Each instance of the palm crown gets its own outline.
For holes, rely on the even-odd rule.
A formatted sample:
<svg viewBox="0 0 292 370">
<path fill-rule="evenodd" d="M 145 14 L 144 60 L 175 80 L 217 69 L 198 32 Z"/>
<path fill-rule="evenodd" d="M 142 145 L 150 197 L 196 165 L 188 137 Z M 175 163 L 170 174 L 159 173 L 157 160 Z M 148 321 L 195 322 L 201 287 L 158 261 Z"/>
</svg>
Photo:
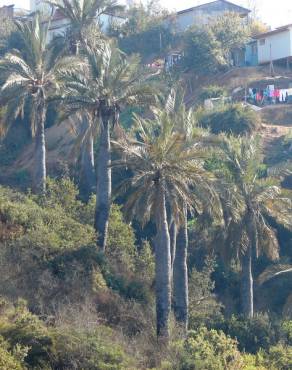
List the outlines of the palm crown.
<svg viewBox="0 0 292 370">
<path fill-rule="evenodd" d="M 58 0 L 54 1 L 49 0 L 45 2 L 53 7 L 58 9 L 64 16 L 70 20 L 70 34 L 71 38 L 75 45 L 79 43 L 83 44 L 87 37 L 87 32 L 90 26 L 103 14 L 107 14 L 112 15 L 119 11 L 123 10 L 123 6 L 119 5 L 117 1 L 113 0 Z"/>
<path fill-rule="evenodd" d="M 130 58 L 125 58 L 123 54 L 107 45 L 100 49 L 87 47 L 85 55 L 88 63 L 88 67 L 87 74 L 68 74 L 64 76 L 65 100 L 65 105 L 70 108 L 70 112 L 75 112 L 79 110 L 86 110 L 91 112 L 92 117 L 99 117 L 102 111 L 116 119 L 122 106 L 129 104 L 147 104 L 148 100 L 153 100 L 153 92 L 145 82 L 145 75 L 139 66 L 139 59 L 134 56 Z"/>
<path fill-rule="evenodd" d="M 291 216 L 292 204 L 291 200 L 283 196 L 277 180 L 272 178 L 264 178 L 260 177 L 261 153 L 258 137 L 250 138 L 229 138 L 224 141 L 224 150 L 227 160 L 227 165 L 229 169 L 230 199 L 233 216 L 229 213 L 230 218 L 227 222 L 229 236 L 228 240 L 234 247 L 238 255 L 243 254 L 251 243 L 256 256 L 265 253 L 270 259 L 277 259 L 279 252 L 279 246 L 275 231 L 269 221 L 272 218 L 276 219 L 279 223 L 287 227 L 291 228 L 292 217 Z"/>
<path fill-rule="evenodd" d="M 5 81 L 1 88 L 0 96 L 1 104 L 6 105 L 6 115 L 5 120 L 6 130 L 16 117 L 24 114 L 24 108 L 29 107 L 30 116 L 29 118 L 32 136 L 36 136 L 35 159 L 36 161 L 34 179 L 34 187 L 36 191 L 44 193 L 46 185 L 46 161 L 45 138 L 45 124 L 47 104 L 49 96 L 56 93 L 61 73 L 75 70 L 80 67 L 75 58 L 70 57 L 62 58 L 47 46 L 47 29 L 44 27 L 38 14 L 29 22 L 15 22 L 19 34 L 23 42 L 23 46 L 21 50 L 13 50 L 5 55 L 5 56 L 0 62 L 0 70 Z"/>
<path fill-rule="evenodd" d="M 16 21 L 15 23 L 24 45 L 23 50 L 13 50 L 5 55 L 0 64 L 0 69 L 3 74 L 5 81 L 1 89 L 1 103 L 7 106 L 6 123 L 12 122 L 18 115 L 23 113 L 26 104 L 31 102 L 31 130 L 34 135 L 37 127 L 36 111 L 38 104 L 42 101 L 47 99 L 50 94 L 58 89 L 58 78 L 62 72 L 76 69 L 76 58 L 65 58 L 57 57 L 47 45 L 47 30 L 42 26 L 40 18 L 37 14 L 31 23 L 25 23 Z"/>
<path fill-rule="evenodd" d="M 204 169 L 204 158 L 206 154 L 205 150 L 199 145 L 186 145 L 186 134 L 174 131 L 175 123 L 168 114 L 161 112 L 156 118 L 155 123 L 136 117 L 136 121 L 138 140 L 127 139 L 114 144 L 123 154 L 123 160 L 114 162 L 114 166 L 125 166 L 133 171 L 133 177 L 122 184 L 120 189 L 126 189 L 130 185 L 132 189 L 126 205 L 126 210 L 129 217 L 136 215 L 144 224 L 152 217 L 157 218 L 157 208 L 160 203 L 158 197 L 162 194 L 157 190 L 163 186 L 167 201 L 175 218 L 178 223 L 184 219 L 184 204 L 192 211 L 196 210 L 200 214 L 203 210 L 203 199 L 198 194 L 208 194 L 210 198 L 215 198 L 211 185 L 213 178 L 211 174 Z"/>
</svg>

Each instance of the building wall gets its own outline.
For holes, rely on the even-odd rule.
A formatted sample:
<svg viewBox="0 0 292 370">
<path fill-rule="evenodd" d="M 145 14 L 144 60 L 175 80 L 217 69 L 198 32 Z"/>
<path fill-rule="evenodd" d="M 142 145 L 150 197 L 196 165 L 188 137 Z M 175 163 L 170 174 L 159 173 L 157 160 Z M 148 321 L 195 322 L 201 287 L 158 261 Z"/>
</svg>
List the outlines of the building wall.
<svg viewBox="0 0 292 370">
<path fill-rule="evenodd" d="M 40 11 L 44 12 L 48 12 L 50 11 L 50 7 L 49 5 L 44 3 L 44 0 L 30 0 L 30 10 L 33 11 L 39 10 Z"/>
<path fill-rule="evenodd" d="M 269 63 L 272 57 L 273 61 L 285 58 L 292 56 L 292 46 L 291 29 L 283 32 L 268 36 L 262 38 L 257 41 L 258 45 L 258 58 L 259 64 Z"/>
<path fill-rule="evenodd" d="M 48 34 L 48 40 L 49 42 L 56 36 L 64 34 L 69 27 L 70 25 L 69 19 L 63 18 L 59 19 L 51 21 L 51 22 Z M 101 31 L 106 34 L 109 28 L 112 23 L 121 24 L 126 21 L 122 18 L 113 16 L 105 14 L 102 14 L 97 20 L 98 23 L 99 21 Z"/>
<path fill-rule="evenodd" d="M 13 18 L 14 14 L 14 5 L 9 5 L 11 6 L 6 6 L 0 7 L 0 17 L 7 18 Z"/>
<path fill-rule="evenodd" d="M 235 12 L 244 16 L 247 17 L 249 13 L 239 10 L 239 8 L 231 4 L 219 1 L 213 3 L 207 4 L 204 6 L 199 7 L 184 13 L 177 14 L 176 18 L 177 30 L 180 31 L 184 31 L 190 27 L 196 25 L 200 25 L 207 24 L 210 20 L 215 18 L 227 12 Z"/>
<path fill-rule="evenodd" d="M 257 40 L 246 45 L 245 54 L 245 65 L 250 66 L 257 66 L 258 64 L 258 51 Z"/>
</svg>

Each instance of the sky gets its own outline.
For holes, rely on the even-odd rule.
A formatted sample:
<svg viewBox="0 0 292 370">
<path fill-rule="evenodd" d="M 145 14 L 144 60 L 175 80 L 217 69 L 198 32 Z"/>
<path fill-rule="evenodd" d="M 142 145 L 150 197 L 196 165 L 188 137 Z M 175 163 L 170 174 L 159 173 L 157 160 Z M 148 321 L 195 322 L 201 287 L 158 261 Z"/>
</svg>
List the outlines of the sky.
<svg viewBox="0 0 292 370">
<path fill-rule="evenodd" d="M 266 23 L 274 28 L 275 27 L 292 23 L 292 0 L 254 0 L 257 4 L 258 12 L 259 17 Z M 160 0 L 161 5 L 171 10 L 180 10 L 184 9 L 203 3 L 210 2 L 207 0 L 179 0 L 181 1 L 173 0 Z M 29 9 L 29 0 L 0 0 L 0 6 L 4 5 L 8 5 L 14 3 L 16 7 L 19 7 Z M 244 6 L 248 6 L 252 0 L 230 0 L 236 4 Z"/>
</svg>

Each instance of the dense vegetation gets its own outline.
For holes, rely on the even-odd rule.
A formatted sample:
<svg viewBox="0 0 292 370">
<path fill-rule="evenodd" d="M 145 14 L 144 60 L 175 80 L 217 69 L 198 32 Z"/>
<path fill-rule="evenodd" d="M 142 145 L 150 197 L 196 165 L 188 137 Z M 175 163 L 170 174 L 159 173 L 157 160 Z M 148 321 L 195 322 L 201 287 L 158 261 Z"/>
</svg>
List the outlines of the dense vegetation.
<svg viewBox="0 0 292 370">
<path fill-rule="evenodd" d="M 113 1 L 88 0 L 72 2 L 48 1 L 67 15 L 72 26 L 47 44 L 47 30 L 40 14 L 35 14 L 30 21 L 9 22 L 1 34 L 0 93 L 1 114 L 0 179 L 5 185 L 0 186 L 0 369 L 74 369 L 241 370 L 289 370 L 292 366 L 292 324 L 291 299 L 292 193 L 284 185 L 291 172 L 291 163 L 282 159 L 269 168 L 266 162 L 261 141 L 257 134 L 261 124 L 257 114 L 239 105 L 227 103 L 211 111 L 187 109 L 183 84 L 177 76 L 186 68 L 198 76 L 229 68 L 232 52 L 247 40 L 250 30 L 240 27 L 240 19 L 223 16 L 212 23 L 210 29 L 196 28 L 178 36 L 170 33 L 165 25 L 165 12 L 153 9 L 153 5 L 128 9 L 128 21 L 118 28 L 110 30 L 110 37 L 102 34 L 95 22 L 95 15 L 123 10 Z M 70 141 L 70 155 L 74 160 L 62 162 L 62 170 L 56 164 L 51 169 L 47 165 L 47 128 L 55 133 L 53 147 L 59 147 L 59 122 L 69 126 L 74 122 L 75 141 Z M 155 72 L 142 64 L 137 52 L 144 58 L 153 53 L 158 57 L 177 42 L 186 48 L 185 57 L 174 75 Z M 221 97 L 228 92 L 216 85 L 202 89 L 199 105 L 207 98 Z M 281 144 L 284 150 L 289 151 L 291 139 L 289 134 Z M 18 159 L 21 152 L 30 163 L 24 169 Z M 147 42 L 159 30 L 161 39 Z"/>
</svg>

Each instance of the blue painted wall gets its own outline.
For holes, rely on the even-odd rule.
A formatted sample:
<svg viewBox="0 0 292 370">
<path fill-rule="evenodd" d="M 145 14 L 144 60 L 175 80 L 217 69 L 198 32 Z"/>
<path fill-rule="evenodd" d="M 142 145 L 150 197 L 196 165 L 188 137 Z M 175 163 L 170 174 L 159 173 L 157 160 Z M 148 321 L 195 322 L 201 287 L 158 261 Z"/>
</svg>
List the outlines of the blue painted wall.
<svg viewBox="0 0 292 370">
<path fill-rule="evenodd" d="M 245 56 L 245 62 L 247 66 L 257 66 L 258 64 L 258 56 L 257 41 L 253 41 L 246 45 Z"/>
</svg>

